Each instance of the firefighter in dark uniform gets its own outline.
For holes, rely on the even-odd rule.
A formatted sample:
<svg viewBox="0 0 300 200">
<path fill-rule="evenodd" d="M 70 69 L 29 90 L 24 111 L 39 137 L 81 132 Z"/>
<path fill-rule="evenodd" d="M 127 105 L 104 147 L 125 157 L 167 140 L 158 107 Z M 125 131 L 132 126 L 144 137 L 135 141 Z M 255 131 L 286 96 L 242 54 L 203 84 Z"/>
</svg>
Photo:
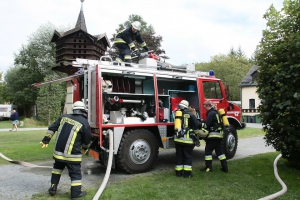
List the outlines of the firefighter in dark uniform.
<svg viewBox="0 0 300 200">
<path fill-rule="evenodd" d="M 53 157 L 55 161 L 53 165 L 51 181 L 51 186 L 48 191 L 51 196 L 55 195 L 57 190 L 61 175 L 65 167 L 67 167 L 71 181 L 71 198 L 74 199 L 85 196 L 86 192 L 81 190 L 81 178 L 82 180 L 81 168 L 82 154 L 86 154 L 90 142 L 92 137 L 89 124 L 86 118 L 87 114 L 85 106 L 83 102 L 77 101 L 72 105 L 73 114 L 66 114 L 62 115 L 52 124 L 49 127 L 46 135 L 41 142 L 42 148 L 47 147 L 51 139 L 57 130 L 57 135 L 54 150 Z"/>
<path fill-rule="evenodd" d="M 204 104 L 205 110 L 207 111 L 206 116 L 207 116 L 206 120 L 202 122 L 205 129 L 207 129 L 208 133 L 208 135 L 206 131 L 206 135 L 205 139 L 206 143 L 205 152 L 205 167 L 200 171 L 210 172 L 213 170 L 212 167 L 212 153 L 214 150 L 220 161 L 222 166 L 221 170 L 225 172 L 226 173 L 228 172 L 228 168 L 225 153 L 224 155 L 222 143 L 223 137 L 223 132 L 221 124 L 222 123 L 217 110 L 214 108 L 212 102 L 208 101 L 205 101 Z"/>
<path fill-rule="evenodd" d="M 146 51 L 149 51 L 149 48 L 147 46 L 140 33 L 141 25 L 140 21 L 136 21 L 132 23 L 132 26 L 126 29 L 119 31 L 116 35 L 114 40 L 114 44 L 119 50 L 119 54 L 117 58 L 116 57 L 116 61 L 120 64 L 123 62 L 131 63 L 131 51 L 132 51 L 138 56 L 140 56 L 140 52 L 139 52 L 138 48 L 135 47 L 134 41 L 138 42 Z M 130 66 L 130 64 L 125 64 L 125 66 Z"/>
<path fill-rule="evenodd" d="M 178 109 L 175 113 L 175 120 L 174 127 L 175 133 L 174 138 L 176 153 L 176 157 L 175 168 L 176 176 L 179 177 L 184 176 L 184 178 L 188 178 L 193 176 L 192 173 L 192 155 L 195 144 L 198 146 L 200 146 L 199 139 L 195 138 L 195 131 L 199 129 L 199 125 L 202 124 L 197 120 L 196 116 L 189 111 L 188 110 L 189 102 L 183 99 L 178 105 Z"/>
</svg>

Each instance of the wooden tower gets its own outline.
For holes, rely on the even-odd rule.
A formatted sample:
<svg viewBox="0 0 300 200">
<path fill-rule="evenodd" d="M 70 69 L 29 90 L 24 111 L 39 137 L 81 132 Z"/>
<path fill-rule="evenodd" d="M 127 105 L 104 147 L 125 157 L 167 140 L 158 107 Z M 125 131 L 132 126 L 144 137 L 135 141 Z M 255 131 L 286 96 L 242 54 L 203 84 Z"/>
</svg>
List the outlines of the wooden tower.
<svg viewBox="0 0 300 200">
<path fill-rule="evenodd" d="M 110 45 L 109 41 L 105 33 L 96 35 L 92 35 L 87 32 L 85 20 L 83 12 L 83 4 L 84 0 L 81 0 L 81 9 L 77 21 L 75 28 L 65 32 L 61 33 L 55 30 L 53 35 L 51 41 L 56 43 L 56 66 L 51 69 L 58 71 L 66 73 L 70 75 L 74 74 L 78 69 L 72 66 L 72 61 L 74 61 L 78 58 L 91 59 L 95 60 L 99 60 L 101 56 L 105 55 L 105 52 Z"/>
</svg>

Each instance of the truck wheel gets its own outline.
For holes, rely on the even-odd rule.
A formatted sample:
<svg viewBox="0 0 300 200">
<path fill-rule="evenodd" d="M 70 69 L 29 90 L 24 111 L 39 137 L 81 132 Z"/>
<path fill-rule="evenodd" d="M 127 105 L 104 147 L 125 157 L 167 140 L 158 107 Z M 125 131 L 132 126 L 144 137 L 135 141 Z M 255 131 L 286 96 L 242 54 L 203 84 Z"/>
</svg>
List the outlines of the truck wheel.
<svg viewBox="0 0 300 200">
<path fill-rule="evenodd" d="M 234 126 L 230 125 L 228 133 L 224 133 L 223 142 L 223 146 L 225 154 L 227 159 L 229 159 L 233 158 L 236 153 L 237 148 L 238 144 L 238 139 L 237 132 Z"/>
<path fill-rule="evenodd" d="M 143 129 L 136 130 L 132 130 L 125 133 L 124 134 L 121 140 L 116 160 L 119 167 L 125 171 L 129 173 L 137 173 L 144 172 L 150 170 L 153 166 L 157 158 L 158 154 L 158 144 L 156 139 L 154 135 L 150 131 Z"/>
</svg>

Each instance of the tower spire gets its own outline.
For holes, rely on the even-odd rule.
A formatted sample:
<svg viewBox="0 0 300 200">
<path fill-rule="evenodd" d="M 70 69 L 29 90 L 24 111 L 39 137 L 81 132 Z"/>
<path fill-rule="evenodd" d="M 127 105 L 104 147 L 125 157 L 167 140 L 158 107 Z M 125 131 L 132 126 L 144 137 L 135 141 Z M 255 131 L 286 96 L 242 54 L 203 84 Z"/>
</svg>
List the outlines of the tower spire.
<svg viewBox="0 0 300 200">
<path fill-rule="evenodd" d="M 87 30 L 84 16 L 83 11 L 83 4 L 84 0 L 80 0 L 81 2 L 81 8 L 77 21 L 75 28 L 79 28 L 84 31 L 87 32 Z"/>
</svg>

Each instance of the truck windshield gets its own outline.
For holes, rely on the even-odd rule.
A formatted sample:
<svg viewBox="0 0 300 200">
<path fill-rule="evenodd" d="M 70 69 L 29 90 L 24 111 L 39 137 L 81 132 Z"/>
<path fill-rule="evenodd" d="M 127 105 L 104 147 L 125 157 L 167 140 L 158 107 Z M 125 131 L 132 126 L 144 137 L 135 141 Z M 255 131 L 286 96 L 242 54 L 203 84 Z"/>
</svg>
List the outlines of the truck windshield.
<svg viewBox="0 0 300 200">
<path fill-rule="evenodd" d="M 206 99 L 221 99 L 223 98 L 220 87 L 219 82 L 203 82 L 204 95 Z"/>
</svg>

